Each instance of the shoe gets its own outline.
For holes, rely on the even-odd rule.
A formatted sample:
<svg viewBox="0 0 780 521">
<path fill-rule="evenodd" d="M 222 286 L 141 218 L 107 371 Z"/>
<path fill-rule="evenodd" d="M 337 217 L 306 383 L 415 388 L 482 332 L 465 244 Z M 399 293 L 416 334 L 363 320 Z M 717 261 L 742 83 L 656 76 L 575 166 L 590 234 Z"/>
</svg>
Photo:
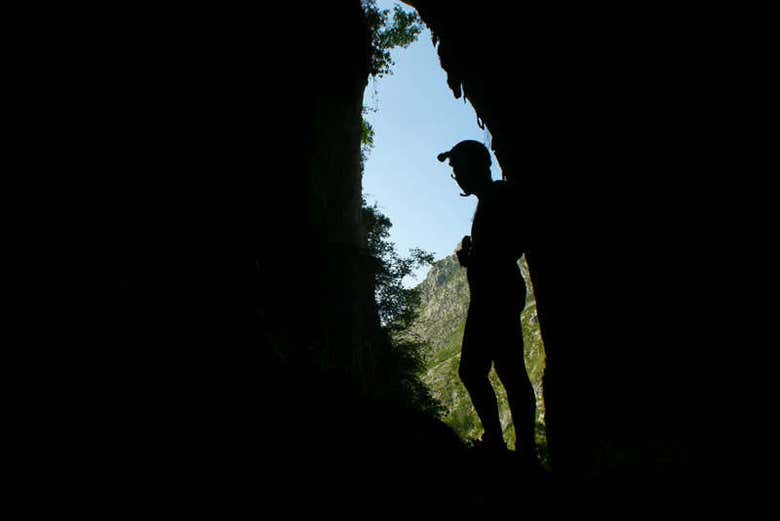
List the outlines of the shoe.
<svg viewBox="0 0 780 521">
<path fill-rule="evenodd" d="M 480 440 L 474 440 L 474 448 L 479 451 L 483 452 L 496 453 L 504 453 L 508 452 L 508 448 L 503 440 L 486 440 L 484 435 Z"/>
</svg>

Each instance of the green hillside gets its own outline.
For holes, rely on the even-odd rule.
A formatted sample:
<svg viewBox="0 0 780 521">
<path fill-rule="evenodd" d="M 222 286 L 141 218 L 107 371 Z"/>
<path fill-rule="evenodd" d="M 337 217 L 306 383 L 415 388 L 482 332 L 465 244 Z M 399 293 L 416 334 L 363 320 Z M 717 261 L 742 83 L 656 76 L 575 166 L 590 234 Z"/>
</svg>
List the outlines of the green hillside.
<svg viewBox="0 0 780 521">
<path fill-rule="evenodd" d="M 434 263 L 425 280 L 420 284 L 421 302 L 418 317 L 409 332 L 426 341 L 430 347 L 427 358 L 426 370 L 423 380 L 444 408 L 443 420 L 447 423 L 464 439 L 478 439 L 482 433 L 481 425 L 467 393 L 457 376 L 461 344 L 469 298 L 469 292 L 465 269 L 458 264 L 456 257 L 452 255 Z M 525 260 L 521 259 L 520 266 L 529 291 L 525 309 L 522 314 L 522 320 L 525 344 L 525 362 L 537 399 L 537 442 L 542 446 L 546 445 L 544 435 L 544 405 L 542 399 L 542 377 L 545 365 L 545 356 L 536 313 L 536 306 Z M 499 410 L 505 438 L 510 447 L 514 446 L 515 436 L 505 392 L 493 369 L 490 375 L 499 399 Z"/>
</svg>

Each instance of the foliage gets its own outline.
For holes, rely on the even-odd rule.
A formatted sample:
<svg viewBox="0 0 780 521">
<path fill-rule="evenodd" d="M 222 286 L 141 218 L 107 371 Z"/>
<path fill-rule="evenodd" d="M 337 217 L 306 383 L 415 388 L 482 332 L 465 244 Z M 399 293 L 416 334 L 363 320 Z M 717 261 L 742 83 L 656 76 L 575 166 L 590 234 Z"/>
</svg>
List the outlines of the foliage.
<svg viewBox="0 0 780 521">
<path fill-rule="evenodd" d="M 361 163 L 365 163 L 368 154 L 374 146 L 374 130 L 372 125 L 363 117 L 361 120 Z"/>
<path fill-rule="evenodd" d="M 406 10 L 399 5 L 394 6 L 391 20 L 389 9 L 380 10 L 376 7 L 376 0 L 363 0 L 362 3 L 368 24 L 371 50 L 369 66 L 369 76 L 378 78 L 391 73 L 391 69 L 394 64 L 390 52 L 395 47 L 405 48 L 415 41 L 422 30 L 422 23 L 416 12 Z"/>
<path fill-rule="evenodd" d="M 369 75 L 373 80 L 391 74 L 394 63 L 390 51 L 397 47 L 406 48 L 415 41 L 422 30 L 422 23 L 417 13 L 413 10 L 407 11 L 399 5 L 394 6 L 391 18 L 389 9 L 381 10 L 376 7 L 376 0 L 363 0 L 362 4 L 368 25 L 370 42 Z M 361 159 L 364 163 L 374 144 L 374 130 L 371 124 L 363 117 L 361 127 Z M 376 108 L 370 109 L 364 105 L 363 116 L 369 111 L 376 111 Z"/>
<path fill-rule="evenodd" d="M 380 318 L 383 326 L 393 333 L 408 329 L 415 319 L 420 297 L 420 290 L 416 288 L 403 288 L 403 279 L 411 274 L 417 268 L 432 264 L 434 260 L 433 254 L 417 248 L 411 249 L 408 257 L 401 257 L 395 250 L 394 244 L 388 240 L 391 221 L 379 211 L 376 205 L 368 206 L 364 200 L 363 213 L 363 220 L 367 230 L 367 244 L 369 252 L 376 260 L 374 272 L 374 279 L 376 286 L 376 300 Z"/>
<path fill-rule="evenodd" d="M 362 214 L 367 233 L 366 243 L 372 266 L 371 273 L 374 286 L 376 307 L 379 319 L 378 334 L 382 346 L 375 361 L 377 386 L 406 406 L 438 416 L 441 411 L 439 404 L 432 396 L 429 389 L 422 381 L 421 375 L 426 367 L 425 353 L 428 345 L 418 337 L 411 335 L 402 335 L 416 319 L 420 303 L 420 289 L 403 287 L 403 280 L 417 268 L 429 265 L 434 261 L 432 254 L 416 248 L 411 250 L 408 257 L 402 257 L 396 252 L 394 244 L 388 240 L 391 221 L 374 205 L 368 205 L 364 200 Z"/>
</svg>

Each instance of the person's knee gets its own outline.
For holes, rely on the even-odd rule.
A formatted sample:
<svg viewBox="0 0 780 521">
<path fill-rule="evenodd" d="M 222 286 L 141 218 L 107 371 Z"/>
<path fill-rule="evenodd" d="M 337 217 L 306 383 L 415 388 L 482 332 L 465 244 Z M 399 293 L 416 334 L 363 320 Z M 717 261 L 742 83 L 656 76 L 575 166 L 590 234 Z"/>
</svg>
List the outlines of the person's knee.
<svg viewBox="0 0 780 521">
<path fill-rule="evenodd" d="M 496 372 L 503 386 L 506 390 L 508 394 L 518 399 L 529 400 L 533 400 L 534 394 L 533 387 L 524 370 L 517 370 L 497 367 Z"/>
<path fill-rule="evenodd" d="M 506 388 L 514 388 L 521 387 L 527 379 L 527 377 L 524 371 L 524 367 L 519 366 L 519 364 L 511 365 L 513 364 L 502 363 L 496 362 L 496 372 L 502 384 Z"/>
<path fill-rule="evenodd" d="M 458 374 L 461 381 L 466 388 L 471 388 L 481 384 L 488 379 L 487 373 L 479 368 L 468 364 L 460 363 Z"/>
</svg>

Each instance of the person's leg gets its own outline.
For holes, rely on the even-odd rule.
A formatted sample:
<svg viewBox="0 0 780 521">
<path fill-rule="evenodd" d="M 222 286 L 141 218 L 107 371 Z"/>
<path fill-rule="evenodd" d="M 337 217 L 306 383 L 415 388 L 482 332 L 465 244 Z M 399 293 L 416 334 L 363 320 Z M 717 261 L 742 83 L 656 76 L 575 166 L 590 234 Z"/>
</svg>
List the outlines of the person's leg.
<svg viewBox="0 0 780 521">
<path fill-rule="evenodd" d="M 489 340 L 486 318 L 470 306 L 465 327 L 459 369 L 459 376 L 464 386 L 470 395 L 472 403 L 481 421 L 485 433 L 483 439 L 487 444 L 497 446 L 505 446 L 498 412 L 497 399 L 493 388 L 488 377 L 491 365 L 491 360 L 487 349 Z"/>
<path fill-rule="evenodd" d="M 506 391 L 516 435 L 516 451 L 525 457 L 531 458 L 535 457 L 535 427 L 536 407 L 534 391 L 527 374 L 524 359 L 524 348 L 520 316 L 519 312 L 505 317 L 497 322 L 499 334 L 495 336 L 498 343 L 495 364 L 496 371 Z"/>
</svg>

